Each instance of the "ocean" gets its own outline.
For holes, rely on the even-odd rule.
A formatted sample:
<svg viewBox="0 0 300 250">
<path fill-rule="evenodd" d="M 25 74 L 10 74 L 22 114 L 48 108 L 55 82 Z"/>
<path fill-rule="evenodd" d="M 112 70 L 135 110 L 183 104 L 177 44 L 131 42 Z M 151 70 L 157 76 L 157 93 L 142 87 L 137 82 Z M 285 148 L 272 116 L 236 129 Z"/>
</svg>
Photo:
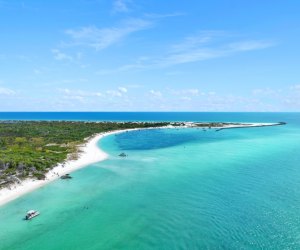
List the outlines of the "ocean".
<svg viewBox="0 0 300 250">
<path fill-rule="evenodd" d="M 283 118 L 290 119 L 296 119 L 299 117 L 300 113 L 267 113 L 261 112 L 255 113 L 231 112 L 0 112 L 0 120 L 60 120 L 83 121 L 216 121 L 245 122 L 258 122 L 278 121 Z"/>
<path fill-rule="evenodd" d="M 110 155 L 107 160 L 93 164 L 72 173 L 73 179 L 56 181 L 5 205 L 0 208 L 0 249 L 44 250 L 57 249 L 191 249 L 300 249 L 300 113 L 295 113 L 75 113 L 0 113 L 0 119 L 47 120 L 120 121 L 185 121 L 288 122 L 283 126 L 219 130 L 185 129 L 160 129 L 133 131 L 105 137 L 99 142 L 99 146 Z M 25 214 L 28 209 L 38 209 L 42 214 L 31 221 L 22 221 Z M 125 158 L 117 157 L 122 151 L 129 155 Z"/>
</svg>

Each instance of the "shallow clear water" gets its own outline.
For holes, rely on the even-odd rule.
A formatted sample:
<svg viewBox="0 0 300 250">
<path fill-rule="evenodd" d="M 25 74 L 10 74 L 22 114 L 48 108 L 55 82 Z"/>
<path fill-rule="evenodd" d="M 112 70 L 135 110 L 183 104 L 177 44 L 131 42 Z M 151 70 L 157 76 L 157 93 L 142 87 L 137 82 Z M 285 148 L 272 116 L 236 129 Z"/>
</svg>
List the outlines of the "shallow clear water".
<svg viewBox="0 0 300 250">
<path fill-rule="evenodd" d="M 100 142 L 100 146 L 111 155 L 109 159 L 72 173 L 73 180 L 59 180 L 0 208 L 0 249 L 206 249 L 300 249 L 300 115 L 295 114 L 270 114 L 262 119 L 258 116 L 256 122 L 288 121 L 286 126 L 224 130 L 220 131 L 196 129 L 161 129 L 137 131 L 106 137 Z M 28 209 L 37 209 L 41 212 L 40 216 L 29 222 L 21 220 Z M 128 156 L 125 160 L 118 157 L 119 152 L 126 152 Z M 239 119 L 252 121 L 255 117 L 244 115 Z M 230 121 L 230 116 L 225 119 Z"/>
</svg>

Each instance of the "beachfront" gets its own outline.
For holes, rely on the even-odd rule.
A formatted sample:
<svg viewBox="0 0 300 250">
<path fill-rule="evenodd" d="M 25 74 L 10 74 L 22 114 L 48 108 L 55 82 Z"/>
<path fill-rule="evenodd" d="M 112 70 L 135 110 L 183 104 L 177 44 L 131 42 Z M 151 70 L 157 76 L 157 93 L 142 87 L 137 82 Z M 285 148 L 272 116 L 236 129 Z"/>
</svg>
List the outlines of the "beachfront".
<svg viewBox="0 0 300 250">
<path fill-rule="evenodd" d="M 0 206 L 5 204 L 25 194 L 33 191 L 57 179 L 66 174 L 70 173 L 93 163 L 99 162 L 104 160 L 108 158 L 108 154 L 98 147 L 98 141 L 107 136 L 114 134 L 135 130 L 139 130 L 141 128 L 132 129 L 120 130 L 97 134 L 86 142 L 85 144 L 80 146 L 80 152 L 79 156 L 77 160 L 67 160 L 63 163 L 60 163 L 46 174 L 45 180 L 27 179 L 18 184 L 16 183 L 11 186 L 6 188 L 0 189 Z M 214 129 L 226 129 L 239 128 L 256 127 L 273 126 L 280 125 L 280 123 L 240 123 L 238 124 L 230 124 L 220 127 L 214 127 Z M 195 123 L 187 123 L 181 128 L 186 128 L 195 127 Z M 169 126 L 164 127 L 164 129 L 168 128 L 172 129 L 177 127 Z M 153 129 L 151 128 L 145 128 L 148 129 Z"/>
</svg>

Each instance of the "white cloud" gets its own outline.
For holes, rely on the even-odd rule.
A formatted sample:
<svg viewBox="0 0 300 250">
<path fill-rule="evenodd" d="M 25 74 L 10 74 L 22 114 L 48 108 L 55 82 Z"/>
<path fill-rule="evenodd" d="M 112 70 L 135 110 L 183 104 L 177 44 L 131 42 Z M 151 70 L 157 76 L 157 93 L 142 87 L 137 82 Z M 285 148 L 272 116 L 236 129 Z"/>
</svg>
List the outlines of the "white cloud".
<svg viewBox="0 0 300 250">
<path fill-rule="evenodd" d="M 185 51 L 181 53 L 172 53 L 161 59 L 161 60 L 157 61 L 158 66 L 162 66 L 163 67 L 181 64 L 194 62 L 207 60 L 220 57 L 225 56 L 226 52 L 221 50 L 220 51 L 207 48 L 203 49 L 196 49 Z"/>
<path fill-rule="evenodd" d="M 124 97 L 128 90 L 127 89 L 123 87 L 119 87 L 118 89 L 114 90 L 108 90 L 100 92 L 101 91 L 95 91 L 75 90 L 67 89 L 69 88 L 58 89 L 59 92 L 62 93 L 64 98 L 67 99 L 71 99 L 83 101 L 90 100 L 93 98 L 97 98 L 101 97 L 102 99 L 114 97 Z"/>
<path fill-rule="evenodd" d="M 118 87 L 118 89 L 116 90 L 107 90 L 106 92 L 109 96 L 116 97 L 121 97 L 127 93 L 128 92 L 127 88 L 123 87 Z"/>
<path fill-rule="evenodd" d="M 170 92 L 175 95 L 184 95 L 197 96 L 201 94 L 204 94 L 200 92 L 199 89 L 191 88 L 192 89 L 187 89 L 175 90 L 171 90 Z"/>
<path fill-rule="evenodd" d="M 184 51 L 192 49 L 199 48 L 199 46 L 203 46 L 203 45 L 208 43 L 213 40 L 214 37 L 218 35 L 223 34 L 223 32 L 217 31 L 210 31 L 208 32 L 200 32 L 198 35 L 190 36 L 185 37 L 181 43 L 178 43 L 171 46 L 171 51 L 176 52 Z"/>
<path fill-rule="evenodd" d="M 52 95 L 51 98 L 29 97 L 18 95 L 18 103 L 22 103 L 23 106 L 18 105 L 18 108 L 22 107 L 25 110 L 50 110 L 54 109 L 63 110 L 81 110 L 134 111 L 140 110 L 147 111 L 151 110 L 180 111 L 299 111 L 300 105 L 300 91 L 293 91 L 294 86 L 285 86 L 280 93 L 277 89 L 262 88 L 258 91 L 258 95 L 251 95 L 251 91 L 245 91 L 243 94 L 208 91 L 203 92 L 195 88 L 177 89 L 175 93 L 170 89 L 150 89 L 142 88 L 132 92 L 130 96 L 120 90 L 122 87 L 106 90 L 97 91 L 74 89 L 66 88 L 58 89 L 60 95 Z M 0 110 L 11 110 L 16 108 L 10 102 L 3 102 L 0 106 Z M 0 95 L 12 95 L 16 92 L 3 87 L 0 90 Z M 271 94 L 275 92 L 280 94 Z M 47 91 L 51 89 L 47 87 Z"/>
<path fill-rule="evenodd" d="M 34 74 L 39 75 L 42 73 L 41 70 L 37 69 L 35 69 L 33 70 Z"/>
<path fill-rule="evenodd" d="M 178 96 L 191 96 L 189 97 L 203 96 L 209 94 L 209 92 L 203 92 L 196 88 L 192 88 L 188 89 L 181 89 L 171 90 L 170 93 Z"/>
<path fill-rule="evenodd" d="M 130 10 L 128 6 L 131 1 L 127 0 L 114 0 L 113 5 L 113 11 L 116 12 L 129 12 Z"/>
<path fill-rule="evenodd" d="M 118 89 L 120 92 L 127 93 L 128 90 L 124 87 L 119 87 Z"/>
<path fill-rule="evenodd" d="M 106 93 L 111 96 L 114 97 L 122 97 L 122 93 L 120 91 L 112 90 L 107 90 Z"/>
<path fill-rule="evenodd" d="M 162 18 L 175 17 L 182 16 L 186 15 L 186 13 L 180 12 L 176 12 L 172 13 L 163 14 L 151 13 L 147 13 L 143 15 L 148 18 L 152 18 L 157 19 Z"/>
<path fill-rule="evenodd" d="M 276 89 L 267 87 L 265 88 L 260 88 L 252 90 L 252 94 L 258 96 L 278 96 L 280 95 L 282 91 L 281 89 Z"/>
<path fill-rule="evenodd" d="M 181 99 L 179 100 L 185 101 L 189 101 L 193 100 L 189 97 L 184 96 L 179 98 Z"/>
<path fill-rule="evenodd" d="M 184 92 L 194 95 L 198 95 L 199 94 L 199 90 L 197 89 L 188 89 Z"/>
<path fill-rule="evenodd" d="M 97 50 L 101 50 L 106 48 L 120 41 L 127 36 L 131 34 L 145 29 L 151 27 L 151 22 L 145 20 L 139 19 L 128 19 L 123 22 L 119 25 L 114 27 L 106 28 L 98 28 L 94 26 L 87 27 L 83 27 L 78 29 L 70 29 L 66 31 L 66 34 L 70 36 L 73 40 L 71 45 L 78 45 L 91 47 Z"/>
<path fill-rule="evenodd" d="M 57 49 L 53 49 L 51 50 L 55 59 L 60 61 L 65 60 L 67 60 L 72 61 L 73 59 L 73 57 L 66 54 Z"/>
<path fill-rule="evenodd" d="M 162 97 L 162 93 L 160 91 L 150 90 L 150 94 L 155 97 Z"/>
<path fill-rule="evenodd" d="M 115 69 L 97 71 L 98 74 L 110 74 L 118 72 L 133 70 L 138 70 L 158 68 L 168 67 L 176 65 L 210 60 L 216 58 L 231 56 L 240 53 L 269 48 L 275 45 L 273 42 L 261 40 L 252 40 L 232 41 L 234 38 L 227 33 L 222 31 L 204 31 L 192 36 L 188 36 L 182 40 L 182 42 L 167 46 L 171 49 L 166 52 L 156 57 L 141 57 L 134 63 L 123 65 Z M 235 35 L 234 39 L 237 40 Z"/>
<path fill-rule="evenodd" d="M 78 97 L 82 98 L 87 97 L 100 97 L 104 95 L 100 92 L 87 91 L 81 90 L 71 90 L 67 88 L 63 88 L 65 89 L 58 89 L 61 94 L 62 92 L 65 96 L 74 97 Z"/>
<path fill-rule="evenodd" d="M 81 103 L 85 103 L 85 98 L 83 96 L 77 95 L 65 95 L 67 96 L 63 96 L 63 99 L 69 100 L 73 100 L 77 101 Z"/>
<path fill-rule="evenodd" d="M 234 43 L 229 44 L 229 48 L 232 52 L 243 51 L 248 51 L 261 49 L 268 48 L 274 46 L 274 43 L 266 41 L 258 41 L 252 40 L 254 41 L 245 41 Z"/>
<path fill-rule="evenodd" d="M 290 87 L 290 89 L 296 91 L 300 91 L 300 84 L 296 84 L 298 85 L 294 85 Z"/>
<path fill-rule="evenodd" d="M 8 88 L 0 87 L 0 95 L 4 95 L 9 96 L 14 95 L 17 93 L 13 90 Z"/>
<path fill-rule="evenodd" d="M 221 57 L 233 55 L 239 52 L 243 52 L 256 50 L 268 48 L 275 45 L 273 43 L 268 41 L 256 40 L 250 40 L 235 42 L 225 42 L 222 40 L 226 37 L 225 32 L 211 32 L 213 31 L 207 33 L 205 32 L 200 33 L 200 35 L 186 37 L 183 42 L 178 44 L 173 45 L 171 51 L 165 56 L 161 59 L 156 62 L 159 66 L 169 66 L 200 61 L 208 60 Z"/>
</svg>

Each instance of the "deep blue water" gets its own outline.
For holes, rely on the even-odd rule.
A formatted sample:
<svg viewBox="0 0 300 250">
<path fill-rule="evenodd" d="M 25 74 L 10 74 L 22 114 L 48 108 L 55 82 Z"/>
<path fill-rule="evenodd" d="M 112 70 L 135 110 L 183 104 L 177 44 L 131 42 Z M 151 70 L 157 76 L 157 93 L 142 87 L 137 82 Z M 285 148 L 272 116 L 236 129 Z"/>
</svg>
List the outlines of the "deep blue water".
<svg viewBox="0 0 300 250">
<path fill-rule="evenodd" d="M 244 122 L 278 122 L 284 119 L 288 122 L 293 121 L 299 117 L 300 113 L 265 113 L 257 112 L 259 113 L 227 112 L 0 112 L 0 120 L 73 120 L 96 121 L 221 121 Z"/>
</svg>

